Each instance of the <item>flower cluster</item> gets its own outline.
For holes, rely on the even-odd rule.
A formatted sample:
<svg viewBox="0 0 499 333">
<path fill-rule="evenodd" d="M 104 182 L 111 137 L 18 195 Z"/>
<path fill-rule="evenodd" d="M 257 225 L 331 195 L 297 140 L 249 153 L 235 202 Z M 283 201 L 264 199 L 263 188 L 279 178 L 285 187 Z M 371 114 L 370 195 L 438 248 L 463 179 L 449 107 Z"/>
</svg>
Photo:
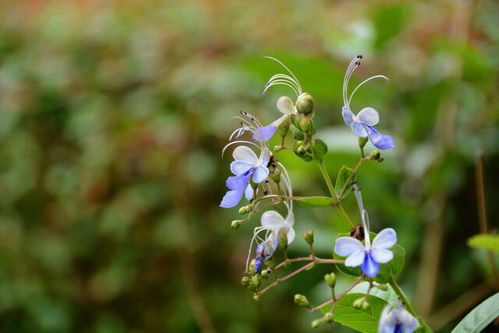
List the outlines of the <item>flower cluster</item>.
<svg viewBox="0 0 499 333">
<path fill-rule="evenodd" d="M 230 134 L 229 142 L 222 151 L 234 146 L 230 168 L 232 175 L 226 179 L 227 191 L 219 205 L 224 208 L 236 207 L 244 197 L 250 202 L 239 209 L 239 213 L 247 217 L 232 222 L 231 226 L 237 228 L 256 214 L 260 214 L 260 225 L 254 228 L 249 247 L 245 274 L 241 280 L 242 285 L 253 291 L 255 299 L 284 281 L 319 264 L 331 264 L 346 268 L 359 267 L 357 278 L 348 289 L 339 296 L 335 294 L 336 276 L 334 272 L 325 275 L 325 281 L 332 290 L 332 299 L 314 308 L 303 295 L 295 295 L 295 303 L 315 311 L 333 304 L 322 318 L 312 322 L 312 327 L 335 320 L 335 308 L 359 282 L 366 281 L 370 284 L 368 291 L 353 303 L 353 311 L 366 310 L 369 306 L 368 299 L 371 288 L 387 288 L 378 281 L 394 283 L 394 275 L 386 276 L 386 270 L 395 275 L 394 268 L 383 270 L 383 265 L 389 265 L 392 260 L 400 260 L 394 250 L 397 240 L 397 232 L 391 228 L 385 228 L 376 235 L 371 235 L 368 213 L 364 206 L 361 191 L 355 180 L 356 173 L 363 163 L 369 161 L 383 162 L 383 158 L 377 150 L 373 151 L 366 157 L 363 149 L 368 140 L 379 150 L 389 149 L 395 146 L 392 137 L 382 134 L 373 127 L 379 123 L 379 114 L 373 107 L 365 107 L 356 115 L 351 111 L 350 104 L 353 96 L 365 83 L 377 78 L 388 79 L 382 75 L 375 75 L 363 81 L 348 95 L 348 84 L 353 73 L 360 64 L 361 56 L 357 56 L 351 62 L 346 71 L 343 87 L 344 104 L 341 113 L 346 124 L 360 138 L 359 143 L 361 154 L 359 162 L 353 170 L 345 166 L 341 169 L 334 186 L 323 159 L 329 149 L 323 141 L 313 137 L 316 131 L 314 121 L 314 101 L 311 95 L 305 92 L 294 73 L 280 61 L 271 57 L 267 57 L 280 64 L 286 72 L 273 75 L 268 81 L 263 92 L 274 86 L 281 85 L 289 88 L 296 94 L 296 101 L 288 96 L 281 96 L 277 101 L 276 108 L 282 115 L 265 126 L 251 114 L 244 112 L 235 117 L 242 125 Z M 334 247 L 335 258 L 319 258 L 314 251 L 314 233 L 310 230 L 303 235 L 311 254 L 306 257 L 288 258 L 287 248 L 295 239 L 295 216 L 293 210 L 294 201 L 315 206 L 329 206 L 334 208 L 353 229 L 351 233 L 336 239 Z M 275 155 L 282 150 L 292 150 L 296 156 L 307 162 L 317 162 L 330 193 L 330 197 L 294 197 L 290 177 L 286 168 Z M 387 304 L 379 322 L 379 332 L 413 332 L 420 324 L 400 303 L 394 306 Z M 352 189 L 359 209 L 361 225 L 355 226 L 346 213 L 341 203 Z M 307 263 L 284 277 L 276 278 L 276 271 L 297 262 Z M 268 143 L 276 133 L 280 133 L 281 141 L 273 150 Z M 275 281 L 262 286 L 271 271 Z M 292 147 L 285 145 L 286 136 L 291 136 L 294 141 Z M 282 261 L 276 265 L 276 253 L 279 248 L 282 254 Z M 265 210 L 270 204 L 271 210 Z"/>
</svg>

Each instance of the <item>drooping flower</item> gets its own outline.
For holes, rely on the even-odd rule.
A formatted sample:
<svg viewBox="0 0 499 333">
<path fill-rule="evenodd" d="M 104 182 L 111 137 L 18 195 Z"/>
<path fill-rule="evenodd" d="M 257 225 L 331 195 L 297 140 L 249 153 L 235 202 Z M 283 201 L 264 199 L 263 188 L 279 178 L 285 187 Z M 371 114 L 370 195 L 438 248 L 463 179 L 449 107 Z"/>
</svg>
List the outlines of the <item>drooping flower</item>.
<svg viewBox="0 0 499 333">
<path fill-rule="evenodd" d="M 360 66 L 361 54 L 352 60 L 347 68 L 344 79 L 343 88 L 343 95 L 344 105 L 342 109 L 342 115 L 346 125 L 351 127 L 354 133 L 361 137 L 368 137 L 373 145 L 379 149 L 385 150 L 395 147 L 394 141 L 391 136 L 383 134 L 373 127 L 379 123 L 379 114 L 373 107 L 365 107 L 356 115 L 351 111 L 350 104 L 352 98 L 356 91 L 363 85 L 369 81 L 374 79 L 381 78 L 387 80 L 389 79 L 383 75 L 375 75 L 365 80 L 355 87 L 349 97 L 348 92 L 348 84 L 351 77 L 356 68 Z"/>
<path fill-rule="evenodd" d="M 220 206 L 224 208 L 230 208 L 236 206 L 240 201 L 244 193 L 247 200 L 253 199 L 254 195 L 254 190 L 250 182 L 250 180 L 257 184 L 263 182 L 269 174 L 269 169 L 267 168 L 270 158 L 270 151 L 266 149 L 262 150 L 258 157 L 253 150 L 246 146 L 238 146 L 233 153 L 234 160 L 230 166 L 231 172 L 236 176 L 231 176 L 227 178 L 226 185 L 229 190 L 222 199 Z"/>
<path fill-rule="evenodd" d="M 394 246 L 397 240 L 397 236 L 395 230 L 391 228 L 384 229 L 377 234 L 372 243 L 370 241 L 368 217 L 367 212 L 364 208 L 360 191 L 357 185 L 354 183 L 354 192 L 358 203 L 365 236 L 364 243 L 353 237 L 341 237 L 336 240 L 334 252 L 341 256 L 346 257 L 345 266 L 352 267 L 360 266 L 364 275 L 371 278 L 376 277 L 379 272 L 379 264 L 383 264 L 388 262 L 393 258 L 394 254 L 389 249 Z"/>
<path fill-rule="evenodd" d="M 266 141 L 270 139 L 275 133 L 279 126 L 292 116 L 297 114 L 297 110 L 290 97 L 282 96 L 277 103 L 277 108 L 283 115 L 268 125 L 257 128 L 258 134 L 253 135 L 255 140 L 263 139 Z M 295 93 L 297 97 L 301 96 L 303 93 L 302 88 L 298 80 L 291 70 L 278 59 L 271 57 L 265 57 L 280 64 L 290 75 L 281 73 L 273 75 L 266 83 L 263 93 L 265 93 L 270 87 L 278 85 L 283 85 L 291 88 Z"/>
<path fill-rule="evenodd" d="M 378 333 L 412 333 L 417 329 L 419 325 L 417 319 L 406 310 L 401 304 L 394 305 L 387 305 L 384 309 L 380 318 L 378 329 Z"/>
</svg>

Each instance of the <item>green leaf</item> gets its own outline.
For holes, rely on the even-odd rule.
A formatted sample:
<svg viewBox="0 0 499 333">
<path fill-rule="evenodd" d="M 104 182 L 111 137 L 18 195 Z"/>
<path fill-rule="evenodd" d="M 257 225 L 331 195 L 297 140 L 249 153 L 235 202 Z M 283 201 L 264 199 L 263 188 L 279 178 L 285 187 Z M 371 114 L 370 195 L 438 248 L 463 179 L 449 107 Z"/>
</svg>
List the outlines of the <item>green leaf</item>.
<svg viewBox="0 0 499 333">
<path fill-rule="evenodd" d="M 322 161 L 324 155 L 327 154 L 328 150 L 328 148 L 324 141 L 320 139 L 315 139 L 313 143 L 313 146 L 314 158 L 319 161 Z"/>
<path fill-rule="evenodd" d="M 332 205 L 332 199 L 331 197 L 323 196 L 314 196 L 310 197 L 304 197 L 296 199 L 294 201 L 305 207 L 313 208 L 316 207 L 322 207 Z"/>
<path fill-rule="evenodd" d="M 378 276 L 374 280 L 377 282 L 384 284 L 388 283 L 390 279 L 390 275 L 396 277 L 402 270 L 404 266 L 405 260 L 405 251 L 400 245 L 396 244 L 390 249 L 395 255 L 391 261 L 385 264 L 380 264 L 380 270 Z M 336 264 L 338 270 L 345 274 L 350 275 L 357 276 L 361 276 L 362 274 L 360 267 L 348 267 L 343 264 Z M 333 255 L 335 259 L 345 260 L 345 258 L 334 253 Z M 375 239 L 376 233 L 370 232 L 371 239 Z M 346 234 L 342 236 L 350 236 Z"/>
<path fill-rule="evenodd" d="M 485 248 L 492 251 L 499 252 L 499 235 L 488 235 L 482 234 L 484 235 L 476 235 L 468 239 L 468 244 L 470 247 L 481 248 Z"/>
<path fill-rule="evenodd" d="M 339 172 L 337 177 L 335 186 L 335 190 L 337 193 L 339 195 L 345 183 L 349 180 L 349 184 L 347 185 L 343 194 L 342 197 L 344 197 L 349 194 L 352 188 L 352 183 L 355 179 L 355 176 L 352 169 L 345 166 L 342 166 L 342 167 Z"/>
<path fill-rule="evenodd" d="M 461 322 L 452 330 L 452 333 L 471 332 L 479 332 L 483 330 L 486 326 L 499 316 L 499 293 L 497 293 L 490 297 L 476 307 L 469 313 L 465 316 Z"/>
<path fill-rule="evenodd" d="M 366 310 L 362 309 L 357 309 L 353 307 L 353 304 L 356 300 L 365 296 L 365 294 L 357 293 L 352 293 L 347 295 L 339 300 L 333 313 L 333 319 L 337 322 L 343 325 L 354 329 L 360 332 L 371 333 L 377 333 L 379 319 L 384 308 L 387 304 L 387 302 L 380 298 L 370 295 L 366 298 L 370 305 Z M 329 310 L 330 306 L 321 309 L 321 311 L 325 312 Z"/>
</svg>

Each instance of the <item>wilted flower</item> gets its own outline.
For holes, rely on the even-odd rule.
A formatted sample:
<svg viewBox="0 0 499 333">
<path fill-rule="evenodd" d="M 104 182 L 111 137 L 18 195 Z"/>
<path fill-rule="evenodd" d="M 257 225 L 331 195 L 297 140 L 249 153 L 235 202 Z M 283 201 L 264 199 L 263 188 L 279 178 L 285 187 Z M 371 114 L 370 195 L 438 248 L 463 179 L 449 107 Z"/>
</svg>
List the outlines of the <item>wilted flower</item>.
<svg viewBox="0 0 499 333">
<path fill-rule="evenodd" d="M 350 96 L 348 96 L 348 85 L 350 78 L 354 71 L 360 64 L 360 59 L 363 57 L 359 55 L 352 60 L 347 68 L 344 79 L 343 88 L 343 95 L 344 105 L 342 109 L 342 115 L 346 125 L 350 126 L 354 133 L 361 137 L 369 137 L 369 138 L 373 145 L 379 149 L 389 149 L 395 147 L 392 137 L 388 135 L 385 135 L 376 130 L 374 127 L 379 121 L 379 114 L 373 107 L 364 107 L 357 115 L 353 114 L 350 108 L 350 103 L 353 96 L 358 89 L 364 84 L 371 80 L 379 78 L 389 80 L 385 75 L 376 75 L 369 78 L 360 83 L 352 92 Z"/>
<path fill-rule="evenodd" d="M 388 305 L 385 307 L 380 318 L 378 330 L 378 333 L 412 333 L 417 329 L 419 325 L 417 319 L 413 316 L 406 310 L 405 310 L 401 304 L 395 305 L 397 306 Z"/>
<path fill-rule="evenodd" d="M 353 237 L 341 237 L 336 240 L 334 252 L 341 256 L 347 257 L 345 261 L 345 266 L 352 267 L 361 266 L 362 273 L 371 278 L 376 277 L 379 272 L 379 264 L 387 263 L 394 257 L 393 252 L 389 250 L 397 242 L 397 236 L 395 230 L 391 228 L 387 228 L 378 233 L 371 244 L 368 225 L 368 218 L 367 211 L 364 209 L 361 194 L 356 184 L 354 184 L 354 192 L 356 196 L 360 211 L 365 235 L 365 244 Z"/>
</svg>

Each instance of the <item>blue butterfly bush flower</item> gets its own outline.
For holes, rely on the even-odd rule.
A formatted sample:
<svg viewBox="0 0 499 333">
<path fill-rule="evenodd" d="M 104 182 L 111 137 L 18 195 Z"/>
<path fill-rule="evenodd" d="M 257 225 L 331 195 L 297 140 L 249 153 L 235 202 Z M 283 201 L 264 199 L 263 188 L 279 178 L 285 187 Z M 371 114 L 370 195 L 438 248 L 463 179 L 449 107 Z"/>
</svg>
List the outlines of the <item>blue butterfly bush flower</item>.
<svg viewBox="0 0 499 333">
<path fill-rule="evenodd" d="M 389 249 L 394 246 L 397 240 L 397 236 L 395 230 L 391 228 L 384 229 L 377 234 L 372 243 L 370 242 L 369 227 L 367 211 L 364 209 L 361 194 L 356 184 L 354 184 L 354 192 L 358 203 L 364 230 L 365 240 L 365 244 L 353 237 L 341 237 L 336 240 L 334 252 L 341 256 L 346 257 L 345 266 L 352 267 L 360 266 L 363 274 L 371 278 L 378 276 L 380 264 L 388 263 L 393 258 L 394 254 Z"/>
<path fill-rule="evenodd" d="M 348 94 L 348 84 L 351 77 L 356 68 L 360 66 L 360 61 L 362 57 L 359 55 L 352 60 L 347 68 L 344 79 L 343 88 L 343 95 L 344 105 L 342 109 L 342 114 L 345 124 L 351 128 L 355 134 L 364 138 L 368 137 L 372 144 L 379 149 L 384 150 L 396 147 L 391 136 L 383 134 L 373 127 L 379 123 L 379 114 L 373 107 L 365 107 L 356 115 L 351 111 L 350 104 L 352 97 L 359 88 L 366 83 L 371 80 L 379 78 L 387 80 L 389 79 L 383 75 L 376 75 L 369 78 L 360 83 L 352 92 L 350 96 Z"/>
<path fill-rule="evenodd" d="M 384 309 L 380 318 L 378 330 L 378 333 L 412 333 L 417 329 L 419 325 L 417 319 L 408 312 L 401 304 L 394 305 L 387 305 Z"/>
</svg>

